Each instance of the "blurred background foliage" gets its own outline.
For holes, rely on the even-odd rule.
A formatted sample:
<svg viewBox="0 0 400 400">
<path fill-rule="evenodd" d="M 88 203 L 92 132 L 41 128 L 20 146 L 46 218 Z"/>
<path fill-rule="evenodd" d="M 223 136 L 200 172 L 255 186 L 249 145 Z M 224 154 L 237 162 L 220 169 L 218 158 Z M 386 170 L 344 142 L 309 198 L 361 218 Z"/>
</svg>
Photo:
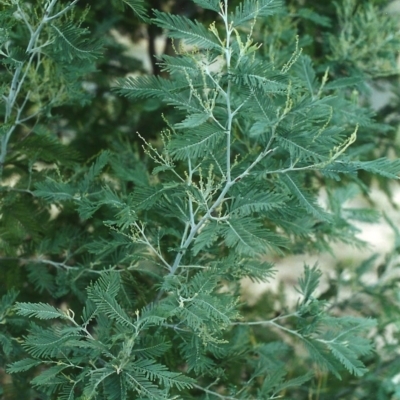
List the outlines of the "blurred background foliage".
<svg viewBox="0 0 400 400">
<path fill-rule="evenodd" d="M 19 301 L 52 302 L 59 306 L 67 304 L 72 308 L 83 299 L 85 286 L 107 265 L 124 264 L 117 250 L 107 249 L 107 236 L 113 234 L 102 222 L 110 218 L 110 210 L 99 208 L 90 220 L 79 219 L 72 199 L 49 206 L 48 202 L 34 196 L 32 190 L 47 176 L 62 177 L 67 182 L 76 182 L 84 180 L 92 161 L 101 151 L 111 150 L 111 162 L 103 166 L 93 178 L 94 186 L 102 184 L 98 176 L 107 179 L 112 189 L 129 192 L 135 184 L 148 177 L 153 161 L 142 152 L 142 141 L 136 132 L 156 146 L 160 145 L 159 133 L 165 125 L 163 113 L 173 122 L 175 111 L 153 99 L 135 103 L 111 91 L 115 79 L 132 74 L 167 74 L 158 67 L 155 51 L 173 55 L 175 43 L 165 40 L 162 32 L 138 18 L 132 9 L 118 0 L 81 0 L 76 4 L 75 14 L 94 41 L 102 42 L 97 59 L 81 68 L 81 74 L 76 82 L 69 82 L 71 95 L 44 109 L 40 117 L 19 127 L 10 140 L 0 191 L 1 216 L 0 221 L 0 295 L 3 299 L 0 311 L 0 397 L 6 399 L 27 399 L 42 398 L 28 386 L 29 377 L 21 374 L 19 378 L 6 376 L 2 368 L 12 359 L 18 358 L 23 351 L 17 340 L 10 342 L 9 337 L 17 338 L 24 333 L 26 322 L 12 315 L 10 307 L 17 295 Z M 328 70 L 328 78 L 343 78 L 343 92 L 356 103 L 371 104 L 370 115 L 376 119 L 372 127 L 360 127 L 358 138 L 350 151 L 362 160 L 399 157 L 400 135 L 400 93 L 398 60 L 400 46 L 399 17 L 388 9 L 391 2 L 387 0 L 286 0 L 286 13 L 258 22 L 253 32 L 266 62 L 280 66 L 289 59 L 298 47 L 310 56 L 321 79 Z M 334 378 L 321 374 L 312 387 L 290 394 L 297 399 L 364 399 L 391 400 L 400 399 L 399 315 L 400 311 L 399 268 L 400 237 L 397 225 L 392 224 L 395 240 L 392 253 L 386 255 L 383 264 L 376 265 L 377 256 L 373 256 L 352 269 L 339 264 L 331 276 L 327 290 L 322 294 L 335 312 L 373 317 L 379 319 L 379 327 L 374 333 L 378 345 L 377 352 L 365 361 L 371 372 L 357 381 L 349 375 L 340 383 Z M 152 0 L 144 3 L 148 10 L 157 9 L 184 15 L 208 24 L 214 16 L 185 0 Z M 277 312 L 286 307 L 285 289 L 283 285 L 277 295 L 267 291 L 255 305 L 243 305 L 243 313 L 256 315 Z M 372 185 L 377 183 L 392 200 L 393 185 L 364 172 L 358 176 L 358 184 L 366 197 Z M 146 292 L 148 275 L 140 275 L 133 280 L 125 274 L 126 288 L 135 292 L 144 305 L 151 296 Z M 81 243 L 104 242 L 104 256 L 101 262 L 94 258 L 89 248 Z M 27 34 L 16 23 L 11 39 L 22 47 Z M 318 191 L 327 183 L 322 177 L 309 174 L 309 185 Z M 294 252 L 315 251 L 310 243 L 300 242 L 293 247 Z M 293 371 L 302 367 L 300 358 L 293 359 L 288 353 L 287 362 Z M 356 90 L 347 88 L 345 79 L 357 77 L 361 80 Z M 275 335 L 260 328 L 256 335 L 269 341 L 276 339 Z M 1 65 L 0 76 L 4 87 L 7 83 L 7 65 Z M 376 102 L 375 96 L 382 91 L 391 95 L 382 103 Z M 0 14 L 6 15 L 11 4 L 3 1 L 0 5 Z M 234 0 L 229 2 L 233 8 L 240 1 Z M 0 105 L 0 115 L 4 115 L 4 105 Z"/>
</svg>

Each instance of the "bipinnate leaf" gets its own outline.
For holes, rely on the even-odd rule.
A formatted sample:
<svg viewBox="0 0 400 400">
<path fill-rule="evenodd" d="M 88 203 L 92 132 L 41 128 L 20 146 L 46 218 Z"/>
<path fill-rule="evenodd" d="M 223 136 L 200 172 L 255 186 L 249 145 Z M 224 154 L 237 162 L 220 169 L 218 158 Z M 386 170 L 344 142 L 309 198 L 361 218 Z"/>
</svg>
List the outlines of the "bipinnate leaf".
<svg viewBox="0 0 400 400">
<path fill-rule="evenodd" d="M 313 97 L 315 91 L 317 87 L 317 83 L 315 71 L 314 71 L 311 59 L 308 55 L 302 55 L 297 62 L 294 67 L 297 74 L 301 79 L 309 92 L 309 94 Z"/>
<path fill-rule="evenodd" d="M 266 17 L 274 14 L 279 11 L 282 6 L 282 2 L 279 0 L 245 0 L 236 7 L 235 12 L 231 13 L 230 18 L 232 22 L 234 27 L 241 25 L 246 22 L 254 20 L 258 17 Z"/>
<path fill-rule="evenodd" d="M 241 1 L 197 0 L 177 16 L 167 12 L 169 1 L 154 2 L 153 18 L 147 16 L 144 0 L 111 0 L 112 5 L 128 5 L 139 18 L 154 24 L 169 37 L 175 54 L 157 56 L 162 75 L 126 74 L 133 71 L 119 44 L 109 48 L 99 70 L 125 77 L 117 80 L 113 90 L 133 101 L 147 101 L 128 115 L 125 102 L 102 94 L 112 75 L 98 81 L 94 61 L 101 55 L 100 43 L 89 39 L 87 13 L 72 13 L 76 1 L 27 1 L 2 1 L 0 28 L 2 75 L 3 125 L 0 129 L 0 261 L 6 264 L 4 281 L 28 288 L 26 295 L 51 295 L 49 303 L 14 302 L 18 293 L 12 290 L 0 300 L 0 360 L 12 359 L 6 371 L 20 375 L 13 381 L 24 384 L 24 395 L 63 400 L 265 399 L 319 397 L 329 398 L 374 396 L 362 384 L 379 388 L 382 395 L 393 395 L 398 363 L 388 351 L 367 365 L 375 369 L 361 384 L 346 378 L 346 392 L 328 393 L 334 386 L 325 372 L 340 378 L 343 373 L 359 378 L 368 371 L 363 358 L 372 352 L 371 330 L 380 335 L 397 316 L 397 288 L 388 271 L 397 258 L 387 256 L 383 272 L 378 268 L 378 284 L 371 285 L 357 275 L 375 270 L 373 257 L 343 280 L 342 265 L 332 271 L 329 289 L 318 299 L 321 271 L 306 264 L 296 288 L 301 300 L 293 307 L 285 301 L 285 282 L 277 294 L 267 290 L 254 305 L 240 297 L 244 277 L 262 283 L 272 278 L 274 256 L 328 249 L 331 241 L 358 242 L 352 220 L 375 222 L 378 214 L 366 209 L 350 209 L 342 205 L 357 194 L 356 186 L 366 195 L 372 173 L 388 179 L 399 179 L 400 161 L 378 158 L 398 148 L 390 125 L 395 117 L 375 119 L 374 111 L 362 105 L 354 86 L 365 89 L 367 72 L 362 64 L 391 63 L 398 48 L 396 30 L 375 46 L 363 39 L 380 35 L 386 24 L 370 26 L 375 17 L 374 6 L 338 4 L 337 20 L 320 15 L 320 4 L 311 10 L 291 1 L 287 10 L 282 0 L 245 0 Z M 158 137 L 149 111 L 162 106 L 168 128 Z M 74 146 L 80 145 L 89 155 L 108 143 L 117 153 L 101 152 L 82 165 Z M 88 104 L 90 87 L 99 92 L 92 110 L 68 111 L 70 103 Z M 384 314 L 383 323 L 374 331 L 375 320 L 343 316 L 350 312 Z M 305 28 L 299 17 L 308 22 L 309 33 L 317 33 L 318 46 L 308 46 L 311 37 L 296 38 L 296 30 Z M 342 285 L 357 290 L 357 296 L 336 296 Z M 60 139 L 71 127 L 76 137 L 68 147 Z M 134 138 L 135 126 L 142 126 L 143 153 Z M 98 33 L 109 31 L 115 19 L 109 6 L 110 20 L 102 24 Z M 318 204 L 321 188 L 328 194 L 328 206 Z M 324 30 L 333 20 L 339 41 Z M 379 306 L 365 307 L 359 302 L 367 296 Z M 192 13 L 205 21 L 216 21 L 207 26 L 188 16 Z M 57 204 L 57 215 L 47 222 L 52 205 Z M 92 149 L 85 145 L 95 136 L 98 141 Z M 300 46 L 307 46 L 310 55 L 301 56 Z M 149 29 L 149 44 L 154 44 L 154 31 Z M 296 341 L 302 343 L 308 352 L 299 351 Z M 52 114 L 53 107 L 63 114 L 61 118 Z M 57 308 L 54 301 L 62 301 L 67 307 Z M 391 369 L 383 384 L 378 380 Z M 312 51 L 326 49 L 315 58 Z M 396 46 L 385 48 L 396 37 Z M 315 371 L 318 381 L 310 383 Z"/>
<path fill-rule="evenodd" d="M 111 158 L 110 152 L 108 151 L 103 151 L 95 160 L 90 167 L 88 171 L 85 175 L 81 185 L 84 188 L 80 189 L 83 191 L 88 189 L 90 183 L 94 181 L 94 180 L 102 171 Z"/>
<path fill-rule="evenodd" d="M 0 315 L 3 319 L 6 316 L 11 307 L 15 301 L 19 294 L 19 291 L 15 290 L 16 289 L 11 289 L 5 294 L 1 297 L 0 302 Z"/>
<path fill-rule="evenodd" d="M 351 86 L 355 86 L 359 84 L 363 81 L 363 77 L 361 76 L 356 76 L 358 75 L 350 77 L 338 78 L 326 84 L 323 89 L 326 90 L 333 90 L 351 87 Z"/>
<path fill-rule="evenodd" d="M 60 57 L 63 62 L 71 62 L 74 58 L 76 61 L 80 60 L 88 62 L 96 60 L 101 55 L 102 45 L 100 41 L 95 41 L 87 37 L 89 33 L 87 29 L 81 28 L 71 22 L 67 22 L 57 26 L 57 24 L 51 24 L 51 28 L 53 29 L 54 39 L 54 47 L 56 47 L 58 51 L 58 57 Z"/>
<path fill-rule="evenodd" d="M 326 346 L 326 347 L 340 364 L 352 374 L 356 376 L 363 376 L 368 370 L 359 357 L 370 354 L 373 350 L 372 342 L 366 337 L 376 325 L 377 321 L 372 319 L 351 317 L 334 317 L 326 316 L 322 319 L 321 323 L 325 325 L 327 330 L 318 340 Z"/>
<path fill-rule="evenodd" d="M 305 374 L 285 381 L 278 385 L 279 386 L 275 389 L 275 393 L 277 393 L 286 390 L 290 388 L 302 387 L 303 385 L 314 377 L 314 372 L 310 371 Z"/>
<path fill-rule="evenodd" d="M 267 192 L 262 192 L 258 190 L 252 190 L 248 192 L 243 194 L 239 194 L 234 200 L 230 208 L 231 212 L 238 215 L 242 217 L 250 215 L 254 213 L 261 213 L 272 210 L 282 207 L 287 200 L 287 196 L 281 193 Z"/>
<path fill-rule="evenodd" d="M 192 0 L 201 7 L 205 9 L 208 9 L 217 12 L 220 10 L 220 1 L 218 0 Z"/>
<path fill-rule="evenodd" d="M 326 345 L 332 353 L 347 370 L 352 374 L 359 377 L 364 375 L 368 370 L 362 362 L 357 358 L 357 354 L 354 353 L 348 343 L 337 343 L 333 342 Z"/>
<path fill-rule="evenodd" d="M 299 203 L 303 206 L 308 213 L 321 220 L 328 221 L 330 220 L 331 216 L 320 207 L 316 202 L 315 198 L 305 191 L 295 177 L 290 174 L 285 174 L 281 179 L 294 196 L 298 199 Z"/>
<path fill-rule="evenodd" d="M 131 319 L 124 310 L 114 297 L 97 286 L 93 286 L 88 289 L 88 297 L 98 306 L 98 311 L 103 313 L 120 324 L 126 327 L 133 327 L 134 325 Z"/>
<path fill-rule="evenodd" d="M 328 28 L 332 26 L 331 18 L 320 14 L 307 7 L 301 7 L 297 12 L 297 13 L 300 17 L 313 22 L 324 27 L 328 27 Z"/>
<path fill-rule="evenodd" d="M 171 344 L 167 341 L 166 337 L 162 336 L 153 337 L 151 336 L 145 336 L 141 342 L 139 348 L 134 352 L 140 357 L 148 357 L 146 358 L 154 357 L 158 357 L 162 355 L 171 348 Z"/>
<path fill-rule="evenodd" d="M 326 372 L 331 372 L 336 378 L 341 379 L 340 371 L 341 365 L 337 359 L 331 354 L 329 352 L 324 344 L 313 338 L 303 337 L 302 343 L 303 343 L 311 358 L 316 364 L 320 369 Z"/>
<path fill-rule="evenodd" d="M 56 181 L 48 177 L 46 180 L 36 183 L 35 185 L 34 196 L 41 197 L 48 201 L 57 202 L 69 200 L 74 200 L 77 192 L 77 188 L 70 184 Z"/>
<path fill-rule="evenodd" d="M 320 279 L 322 275 L 321 271 L 318 268 L 315 264 L 311 269 L 308 265 L 304 265 L 304 272 L 302 276 L 298 280 L 298 288 L 295 290 L 300 293 L 304 298 L 303 302 L 306 303 L 310 298 L 318 287 Z"/>
<path fill-rule="evenodd" d="M 187 45 L 195 45 L 201 48 L 208 49 L 215 49 L 222 50 L 222 46 L 214 35 L 202 24 L 196 21 L 193 21 L 183 16 L 165 13 L 158 11 L 154 12 L 155 17 L 153 21 L 155 24 L 164 29 L 168 29 L 170 37 L 177 39 L 182 39 Z"/>
<path fill-rule="evenodd" d="M 400 160 L 398 159 L 394 160 L 390 160 L 385 158 L 379 158 L 379 159 L 368 161 L 360 161 L 352 163 L 359 169 L 360 169 L 377 174 L 390 179 L 399 179 L 400 169 Z"/>
<path fill-rule="evenodd" d="M 235 72 L 232 76 L 232 80 L 236 83 L 242 86 L 246 86 L 255 97 L 258 93 L 262 93 L 264 96 L 268 93 L 277 93 L 282 92 L 287 89 L 287 76 L 282 74 L 274 69 L 271 64 L 245 57 L 235 70 Z M 262 101 L 259 105 L 263 104 Z"/>
<path fill-rule="evenodd" d="M 178 129 L 194 128 L 201 125 L 206 122 L 209 117 L 206 113 L 194 113 L 196 114 L 191 114 L 186 117 L 182 122 L 175 124 L 175 128 Z"/>
<path fill-rule="evenodd" d="M 66 328 L 62 329 L 55 327 L 53 328 L 43 329 L 37 326 L 33 326 L 23 345 L 26 351 L 34 358 L 45 358 L 61 356 L 62 351 L 67 352 L 76 346 L 76 341 L 82 339 L 82 336 L 80 332 L 80 328 Z M 74 346 L 69 346 L 69 341 L 73 341 L 75 344 Z"/>
<path fill-rule="evenodd" d="M 48 304 L 42 303 L 25 303 L 17 302 L 15 306 L 17 313 L 20 315 L 31 317 L 35 317 L 43 320 L 54 319 L 58 318 L 65 319 L 67 318 L 67 314 L 62 310 L 54 307 Z"/>
<path fill-rule="evenodd" d="M 157 380 L 163 385 L 170 387 L 175 386 L 181 389 L 188 388 L 192 387 L 192 383 L 194 383 L 194 380 L 179 373 L 172 372 L 167 369 L 164 365 L 157 363 L 153 360 L 147 359 L 138 360 L 134 365 L 133 369 L 139 373 L 144 375 L 148 380 L 153 381 Z"/>
<path fill-rule="evenodd" d="M 39 387 L 43 385 L 56 384 L 61 384 L 67 382 L 67 378 L 62 372 L 68 368 L 70 368 L 70 365 L 56 365 L 42 371 L 39 375 L 32 379 L 31 383 L 35 386 Z"/>
<path fill-rule="evenodd" d="M 124 3 L 128 5 L 141 20 L 145 20 L 147 16 L 147 12 L 144 0 L 122 0 Z"/>
<path fill-rule="evenodd" d="M 168 93 L 172 93 L 173 91 L 177 91 L 176 88 L 171 81 L 157 76 L 141 76 L 133 78 L 119 79 L 116 83 L 117 85 L 114 90 L 118 93 L 132 99 L 153 98 L 165 99 Z"/>
<path fill-rule="evenodd" d="M 10 355 L 13 350 L 13 344 L 11 339 L 9 336 L 2 333 L 0 333 L 0 342 L 1 348 L 5 355 L 8 356 Z"/>
<path fill-rule="evenodd" d="M 93 286 L 94 290 L 98 293 L 107 293 L 112 297 L 116 297 L 119 291 L 121 286 L 121 282 L 119 274 L 115 273 L 109 273 L 105 273 L 100 276 Z"/>
<path fill-rule="evenodd" d="M 287 240 L 283 237 L 267 229 L 250 217 L 244 217 L 240 218 L 233 218 L 227 221 L 226 225 L 221 230 L 221 234 L 224 238 L 226 245 L 230 248 L 234 248 L 238 254 L 253 256 L 257 254 L 262 254 L 271 251 L 278 253 L 282 253 L 282 248 L 285 248 L 288 244 Z"/>
<path fill-rule="evenodd" d="M 23 372 L 28 370 L 34 367 L 38 366 L 42 364 L 42 360 L 27 358 L 22 360 L 14 362 L 7 367 L 7 373 L 14 373 Z"/>
<path fill-rule="evenodd" d="M 211 221 L 205 225 L 195 239 L 192 248 L 193 255 L 196 256 L 201 250 L 206 249 L 212 245 L 218 238 L 220 230 L 219 226 L 215 221 Z"/>
<path fill-rule="evenodd" d="M 206 156 L 215 151 L 217 151 L 217 148 L 225 138 L 225 132 L 215 125 L 208 123 L 201 125 L 201 129 L 185 129 L 184 133 L 176 135 L 169 144 L 169 150 L 174 159 L 179 160 L 184 160 L 189 158 L 194 159 Z"/>
</svg>

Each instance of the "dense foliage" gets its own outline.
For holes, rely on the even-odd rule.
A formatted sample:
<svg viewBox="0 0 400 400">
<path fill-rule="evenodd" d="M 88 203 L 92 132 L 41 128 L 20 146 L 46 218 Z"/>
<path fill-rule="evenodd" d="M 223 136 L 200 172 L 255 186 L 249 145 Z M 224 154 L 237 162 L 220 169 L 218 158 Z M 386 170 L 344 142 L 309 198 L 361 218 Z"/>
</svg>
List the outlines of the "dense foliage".
<svg viewBox="0 0 400 400">
<path fill-rule="evenodd" d="M 152 2 L 149 7 L 137 0 L 99 2 L 89 10 L 82 1 L 37 1 L 4 0 L 0 1 L 1 117 L 0 257 L 2 280 L 0 311 L 1 394 L 6 399 L 276 399 L 369 399 L 374 392 L 377 399 L 400 399 L 399 361 L 396 356 L 397 330 L 389 341 L 387 331 L 398 318 L 400 299 L 395 273 L 400 245 L 399 229 L 392 223 L 396 240 L 392 251 L 377 270 L 374 255 L 355 268 L 339 265 L 327 291 L 318 296 L 321 273 L 317 267 L 305 265 L 295 288 L 285 287 L 282 293 L 268 292 L 253 306 L 240 295 L 244 277 L 261 283 L 274 279 L 274 260 L 290 253 L 330 251 L 333 242 L 363 246 L 355 222 L 376 222 L 380 215 L 372 208 L 347 208 L 345 202 L 360 193 L 367 197 L 373 178 L 391 197 L 391 184 L 399 175 L 396 98 L 377 116 L 368 103 L 370 89 L 379 82 L 395 86 L 398 75 L 397 59 L 400 37 L 396 19 L 384 11 L 385 2 L 345 0 L 321 7 L 307 1 L 251 0 L 237 1 L 198 0 L 183 10 L 182 3 Z M 147 26 L 151 51 L 155 34 L 167 33 L 166 52 L 152 59 L 153 75 L 127 56 L 118 39 L 131 26 Z M 294 306 L 285 302 L 284 291 L 297 291 L 299 301 Z M 364 279 L 372 270 L 377 276 L 374 281 Z"/>
</svg>

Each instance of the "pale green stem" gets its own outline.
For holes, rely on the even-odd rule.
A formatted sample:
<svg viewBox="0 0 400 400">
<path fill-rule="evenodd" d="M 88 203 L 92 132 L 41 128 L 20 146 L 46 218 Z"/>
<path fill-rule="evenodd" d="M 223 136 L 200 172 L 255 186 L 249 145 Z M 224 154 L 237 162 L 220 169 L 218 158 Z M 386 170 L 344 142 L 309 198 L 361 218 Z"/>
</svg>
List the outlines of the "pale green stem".
<svg viewBox="0 0 400 400">
<path fill-rule="evenodd" d="M 0 257 L 0 260 L 16 260 L 25 263 L 34 263 L 45 264 L 53 266 L 57 268 L 61 268 L 67 270 L 77 270 L 80 268 L 78 267 L 70 266 L 62 262 L 55 262 L 51 260 L 36 258 L 29 259 L 16 257 Z"/>
<path fill-rule="evenodd" d="M 249 325 L 247 326 L 256 325 L 263 325 L 272 324 L 276 325 L 275 322 L 280 320 L 285 319 L 292 317 L 297 317 L 300 315 L 296 312 L 293 313 L 284 315 L 283 315 L 276 317 L 270 320 L 255 321 L 239 322 L 232 322 L 231 325 Z"/>
<path fill-rule="evenodd" d="M 224 200 L 226 195 L 232 186 L 236 184 L 239 180 L 248 175 L 253 168 L 264 158 L 269 154 L 274 151 L 274 149 L 270 149 L 273 139 L 271 139 L 266 147 L 263 151 L 249 167 L 242 173 L 233 179 L 231 175 L 231 134 L 234 114 L 239 110 L 239 108 L 233 112 L 232 112 L 230 100 L 231 90 L 231 81 L 228 79 L 227 89 L 225 93 L 223 89 L 218 86 L 220 93 L 226 98 L 226 106 L 228 118 L 227 123 L 225 128 L 227 137 L 226 143 L 227 147 L 226 152 L 226 183 L 218 197 L 197 224 L 191 226 L 191 229 L 187 237 L 182 243 L 180 251 L 177 254 L 171 269 L 169 275 L 174 275 L 179 267 L 180 263 L 185 252 L 191 244 L 198 232 L 209 219 L 212 219 L 212 214 L 221 204 Z M 228 74 L 230 70 L 231 54 L 230 40 L 232 29 L 229 25 L 228 16 L 228 1 L 225 0 L 224 5 L 224 9 L 220 14 L 224 21 L 226 32 L 226 40 L 225 57 Z M 193 210 L 189 208 L 191 221 L 194 221 Z"/>
<path fill-rule="evenodd" d="M 171 269 L 169 275 L 174 275 L 180 264 L 182 258 L 187 248 L 189 247 L 198 231 L 210 217 L 210 216 L 219 206 L 221 204 L 230 188 L 235 184 L 235 180 L 230 182 L 227 182 L 224 188 L 217 199 L 211 207 L 207 212 L 200 220 L 191 230 L 181 249 L 177 255 L 175 259 Z"/>
<path fill-rule="evenodd" d="M 227 123 L 225 128 L 226 134 L 226 174 L 228 184 L 231 180 L 231 142 L 232 130 L 233 116 L 231 106 L 231 80 L 229 76 L 231 67 L 231 51 L 230 40 L 232 29 L 229 25 L 228 16 L 228 0 L 224 0 L 225 5 L 224 12 L 220 14 L 223 16 L 226 33 L 225 49 L 224 51 L 225 55 L 225 59 L 228 76 L 228 80 L 226 93 L 225 97 L 226 101 L 227 119 Z"/>
<path fill-rule="evenodd" d="M 36 44 L 42 30 L 47 23 L 63 14 L 76 4 L 80 0 L 75 0 L 61 11 L 54 15 L 50 16 L 58 0 L 51 0 L 46 7 L 45 12 L 39 24 L 36 29 L 33 28 L 21 7 L 17 4 L 20 15 L 31 35 L 25 53 L 30 54 L 28 62 L 19 62 L 12 79 L 10 91 L 7 97 L 5 97 L 5 112 L 4 123 L 7 124 L 11 117 L 12 110 L 16 102 L 32 63 L 40 48 Z M 20 120 L 20 116 L 28 99 L 26 96 L 23 106 L 19 107 L 18 114 L 15 120 L 8 130 L 3 136 L 1 140 L 0 163 L 0 177 L 2 176 L 3 168 L 5 161 L 9 141 L 15 129 L 23 120 Z M 25 70 L 22 77 L 20 76 L 24 68 Z"/>
<path fill-rule="evenodd" d="M 221 399 L 226 400 L 238 400 L 237 398 L 229 396 L 225 396 L 216 392 L 210 390 L 202 387 L 198 385 L 194 384 L 192 384 L 193 386 L 194 387 L 205 392 L 205 393 L 210 394 Z"/>
<path fill-rule="evenodd" d="M 161 253 L 157 251 L 148 239 L 145 233 L 143 228 L 141 227 L 136 223 L 134 223 L 135 226 L 140 233 L 142 237 L 141 243 L 142 243 L 148 246 L 157 256 L 160 260 L 167 268 L 170 272 L 172 270 L 171 266 L 169 264 L 164 258 Z"/>
</svg>

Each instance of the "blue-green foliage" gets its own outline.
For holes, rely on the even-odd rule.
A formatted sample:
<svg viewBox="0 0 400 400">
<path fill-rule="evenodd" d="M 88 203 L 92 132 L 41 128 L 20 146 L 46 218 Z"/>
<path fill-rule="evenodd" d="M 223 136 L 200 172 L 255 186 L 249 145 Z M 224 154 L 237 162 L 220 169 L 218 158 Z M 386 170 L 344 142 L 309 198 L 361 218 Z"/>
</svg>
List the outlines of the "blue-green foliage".
<svg viewBox="0 0 400 400">
<path fill-rule="evenodd" d="M 56 164 L 25 190 L 38 202 L 74 209 L 77 226 L 58 231 L 38 242 L 34 256 L 23 260 L 37 292 L 47 291 L 56 299 L 72 293 L 73 303 L 51 304 L 16 300 L 16 291 L 3 297 L 0 304 L 0 323 L 13 328 L 32 320 L 20 347 L 13 347 L 9 332 L 0 333 L 0 344 L 8 362 L 7 373 L 17 375 L 32 372 L 30 384 L 45 399 L 267 399 L 280 398 L 314 384 L 320 375 L 360 377 L 369 372 L 365 362 L 374 350 L 368 335 L 376 324 L 376 319 L 331 312 L 329 303 L 316 295 L 321 274 L 317 268 L 305 266 L 296 288 L 299 298 L 296 306 L 274 312 L 267 300 L 258 314 L 247 313 L 239 292 L 243 278 L 265 283 L 274 277 L 272 258 L 292 251 L 329 249 L 330 241 L 359 244 L 353 220 L 376 221 L 376 213 L 363 209 L 350 210 L 342 206 L 361 187 L 358 172 L 366 172 L 396 180 L 400 171 L 400 161 L 381 158 L 366 161 L 350 151 L 361 132 L 378 126 L 371 113 L 350 95 L 364 79 L 359 75 L 330 81 L 329 68 L 318 72 L 293 35 L 294 49 L 284 57 L 265 57 L 252 36 L 259 22 L 287 15 L 281 0 L 246 1 L 230 9 L 227 1 L 198 0 L 194 3 L 215 13 L 215 22 L 208 26 L 188 18 L 155 10 L 151 22 L 181 42 L 175 44 L 176 56 L 160 56 L 160 66 L 169 77 L 143 76 L 118 80 L 113 91 L 132 100 L 155 99 L 175 108 L 175 114 L 164 116 L 166 127 L 158 142 L 142 138 L 147 164 L 141 163 L 136 151 L 119 154 L 106 150 L 84 166 L 78 164 L 79 157 L 73 153 L 65 177 L 51 156 L 43 160 Z M 43 54 L 58 65 L 53 70 L 62 79 L 77 75 L 99 55 L 100 45 L 87 40 L 87 30 L 66 21 L 46 27 L 52 50 Z M 18 110 L 13 121 L 10 82 L 4 138 L 22 124 Z M 39 129 L 36 139 L 66 159 L 65 148 L 40 134 Z M 146 11 L 141 1 L 123 1 L 143 19 Z M 327 20 L 310 11 L 299 14 L 324 26 L 330 26 Z M 331 182 L 325 206 L 318 199 L 320 184 Z M 21 222 L 30 225 L 29 212 L 19 208 Z M 8 140 L 2 140 L 2 153 L 6 159 Z M 17 55 L 8 60 L 18 72 Z M 70 87 L 61 102 L 76 94 Z M 292 374 L 290 370 L 295 363 L 302 366 Z"/>
</svg>

